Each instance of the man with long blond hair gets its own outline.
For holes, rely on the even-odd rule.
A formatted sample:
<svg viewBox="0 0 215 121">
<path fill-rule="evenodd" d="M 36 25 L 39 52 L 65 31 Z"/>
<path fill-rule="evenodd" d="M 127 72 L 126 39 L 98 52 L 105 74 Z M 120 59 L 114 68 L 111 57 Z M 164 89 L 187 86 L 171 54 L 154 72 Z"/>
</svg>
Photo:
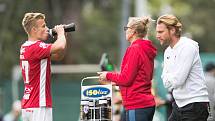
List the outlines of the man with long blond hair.
<svg viewBox="0 0 215 121">
<path fill-rule="evenodd" d="M 48 40 L 48 29 L 46 25 L 45 19 L 45 15 L 41 13 L 30 13 L 25 13 L 22 23 L 24 29 L 28 36 L 28 39 L 22 45 L 20 49 L 20 66 L 22 70 L 22 74 L 24 82 L 25 90 L 24 88 L 24 93 L 22 101 L 22 115 L 23 121 L 52 121 L 52 105 L 50 81 L 51 70 L 50 67 L 51 60 L 60 60 L 64 57 L 64 53 L 66 46 L 66 39 L 64 30 L 62 25 L 58 25 L 53 28 L 57 34 L 57 40 L 52 44 L 47 44 L 42 41 Z"/>
<path fill-rule="evenodd" d="M 165 87 L 172 92 L 175 102 L 173 103 L 173 107 L 172 112 L 168 120 L 169 121 L 207 121 L 208 113 L 208 102 L 209 102 L 207 89 L 205 83 L 205 79 L 202 66 L 201 60 L 199 54 L 199 48 L 198 43 L 193 40 L 186 37 L 181 37 L 182 25 L 180 21 L 173 15 L 167 15 L 160 16 L 157 21 L 156 32 L 156 36 L 159 41 L 161 45 L 168 45 L 164 53 L 164 64 L 162 76 L 163 82 Z"/>
</svg>

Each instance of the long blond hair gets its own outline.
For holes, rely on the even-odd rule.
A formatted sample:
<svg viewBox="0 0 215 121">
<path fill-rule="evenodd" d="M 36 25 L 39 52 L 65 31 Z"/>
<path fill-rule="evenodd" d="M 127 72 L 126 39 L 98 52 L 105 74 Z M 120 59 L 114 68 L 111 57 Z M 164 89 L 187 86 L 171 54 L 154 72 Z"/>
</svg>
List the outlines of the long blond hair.
<svg viewBox="0 0 215 121">
<path fill-rule="evenodd" d="M 178 19 L 176 16 L 169 14 L 165 14 L 167 15 L 163 15 L 158 18 L 157 23 L 157 24 L 161 24 L 162 23 L 166 25 L 168 29 L 172 29 L 170 28 L 174 27 L 176 31 L 175 35 L 179 37 L 181 36 L 182 28 L 182 24 Z"/>
</svg>

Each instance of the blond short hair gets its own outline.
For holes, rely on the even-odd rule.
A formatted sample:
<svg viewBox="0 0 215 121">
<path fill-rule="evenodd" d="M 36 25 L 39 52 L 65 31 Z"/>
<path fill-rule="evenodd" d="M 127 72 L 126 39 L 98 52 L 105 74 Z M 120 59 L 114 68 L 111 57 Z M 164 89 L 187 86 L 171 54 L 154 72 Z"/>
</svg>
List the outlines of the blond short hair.
<svg viewBox="0 0 215 121">
<path fill-rule="evenodd" d="M 45 15 L 41 13 L 36 13 L 30 12 L 32 13 L 26 13 L 24 16 L 23 20 L 22 21 L 22 25 L 24 29 L 26 32 L 27 33 L 29 34 L 32 28 L 33 27 L 34 27 L 37 20 L 40 19 L 45 19 Z"/>
<path fill-rule="evenodd" d="M 148 31 L 150 21 L 153 20 L 149 17 L 129 17 L 129 21 L 128 19 L 130 25 L 129 26 L 137 32 L 137 37 L 138 37 L 142 38 L 146 36 Z"/>
<path fill-rule="evenodd" d="M 176 16 L 169 14 L 165 14 L 167 15 L 160 16 L 157 21 L 157 24 L 161 24 L 162 23 L 166 25 L 168 29 L 171 29 L 173 26 L 176 30 L 176 36 L 180 37 L 181 36 L 182 28 L 182 24 Z"/>
</svg>

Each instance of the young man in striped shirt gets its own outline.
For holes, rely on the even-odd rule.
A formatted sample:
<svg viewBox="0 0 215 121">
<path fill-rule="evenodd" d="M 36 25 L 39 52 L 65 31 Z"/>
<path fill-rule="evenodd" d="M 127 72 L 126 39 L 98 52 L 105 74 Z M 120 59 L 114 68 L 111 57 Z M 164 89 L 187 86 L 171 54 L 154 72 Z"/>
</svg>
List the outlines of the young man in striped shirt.
<svg viewBox="0 0 215 121">
<path fill-rule="evenodd" d="M 27 34 L 28 38 L 26 42 L 21 46 L 20 51 L 20 66 L 22 70 L 22 74 L 24 82 L 25 87 L 22 102 L 22 115 L 23 121 L 52 121 L 52 104 L 51 93 L 50 80 L 51 70 L 50 68 L 51 60 L 60 60 L 64 57 L 64 53 L 66 46 L 66 39 L 64 30 L 62 25 L 57 25 L 54 29 L 57 33 L 57 40 L 52 44 L 47 44 L 42 41 L 48 40 L 48 29 L 46 26 L 45 15 L 41 13 L 26 13 L 23 19 L 22 23 L 23 27 Z"/>
</svg>

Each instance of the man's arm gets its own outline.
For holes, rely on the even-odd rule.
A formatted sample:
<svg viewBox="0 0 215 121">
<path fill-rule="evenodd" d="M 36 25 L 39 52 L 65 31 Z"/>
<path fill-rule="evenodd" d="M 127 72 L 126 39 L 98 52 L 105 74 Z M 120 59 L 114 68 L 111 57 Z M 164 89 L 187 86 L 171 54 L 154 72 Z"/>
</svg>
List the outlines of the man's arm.
<svg viewBox="0 0 215 121">
<path fill-rule="evenodd" d="M 166 75 L 168 73 L 165 67 L 166 67 L 165 64 L 165 62 L 163 68 L 163 69 L 161 77 L 163 81 L 164 87 L 168 89 L 170 91 L 173 89 L 171 81 L 169 80 L 168 79 Z"/>
<path fill-rule="evenodd" d="M 58 61 L 62 60 L 64 58 L 65 52 L 66 51 L 61 51 L 63 52 L 56 53 L 51 55 L 51 60 Z"/>
<path fill-rule="evenodd" d="M 57 60 L 62 60 L 64 56 L 65 52 L 66 44 L 66 39 L 64 30 L 63 25 L 58 25 L 54 27 L 54 28 L 57 33 L 57 40 L 52 44 L 51 49 L 51 59 L 54 60 L 59 61 Z"/>
<path fill-rule="evenodd" d="M 195 57 L 198 52 L 196 48 L 192 46 L 185 46 L 182 50 L 178 56 L 177 54 L 177 59 L 179 59 L 175 65 L 175 69 L 170 72 L 164 73 L 162 79 L 163 77 L 164 82 L 166 82 L 166 84 L 163 84 L 170 88 L 177 88 L 183 85 L 188 77 L 189 74 L 193 64 Z"/>
</svg>

